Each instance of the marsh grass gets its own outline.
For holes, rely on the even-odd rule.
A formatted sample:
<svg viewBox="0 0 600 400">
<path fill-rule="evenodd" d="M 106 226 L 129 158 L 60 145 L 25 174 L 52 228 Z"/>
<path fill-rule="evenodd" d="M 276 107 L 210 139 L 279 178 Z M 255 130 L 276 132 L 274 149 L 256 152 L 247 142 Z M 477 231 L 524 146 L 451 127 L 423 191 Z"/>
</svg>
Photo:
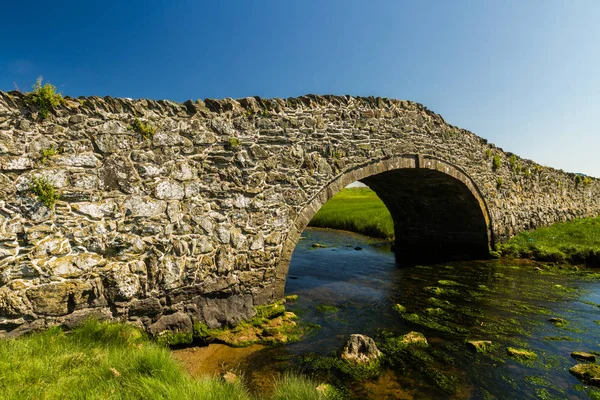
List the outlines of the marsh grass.
<svg viewBox="0 0 600 400">
<path fill-rule="evenodd" d="M 318 382 L 308 378 L 302 377 L 295 374 L 287 373 L 277 378 L 274 391 L 271 398 L 273 400 L 312 400 L 341 399 L 341 395 L 336 389 L 329 385 L 318 385 Z"/>
<path fill-rule="evenodd" d="M 205 378 L 195 379 L 186 374 L 167 348 L 152 341 L 135 327 L 123 324 L 90 321 L 69 333 L 57 328 L 16 339 L 0 340 L 0 399 L 192 399 L 197 400 L 252 399 L 242 383 L 229 383 L 217 378 Z M 285 386 L 310 386 L 315 393 L 317 384 L 300 376 L 286 378 L 280 383 L 283 387 L 277 387 L 273 399 L 292 399 L 297 397 L 283 397 L 276 393 L 289 391 Z M 329 398 L 312 396 L 307 398 Z"/>
<path fill-rule="evenodd" d="M 391 215 L 384 204 L 375 193 L 375 192 L 368 188 L 346 188 L 339 192 L 328 201 L 318 212 L 308 224 L 312 226 L 345 230 L 360 233 L 373 237 L 389 239 L 394 237 L 394 226 Z"/>
<path fill-rule="evenodd" d="M 523 232 L 515 236 L 505 244 L 499 246 L 502 255 L 515 257 L 528 258 L 544 261 L 563 263 L 584 264 L 595 266 L 600 266 L 600 217 L 598 218 L 590 218 L 578 219 L 545 227 L 529 232 Z"/>
</svg>

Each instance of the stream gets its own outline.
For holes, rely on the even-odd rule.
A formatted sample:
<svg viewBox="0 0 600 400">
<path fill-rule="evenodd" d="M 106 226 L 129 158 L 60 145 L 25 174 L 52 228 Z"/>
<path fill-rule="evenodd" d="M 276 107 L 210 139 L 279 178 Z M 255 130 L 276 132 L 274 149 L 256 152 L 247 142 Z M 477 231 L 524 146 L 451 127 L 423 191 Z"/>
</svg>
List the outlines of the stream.
<svg viewBox="0 0 600 400">
<path fill-rule="evenodd" d="M 278 347 L 253 346 L 252 351 L 211 344 L 213 350 L 184 350 L 197 354 L 195 364 L 205 363 L 210 371 L 211 357 L 201 354 L 215 354 L 215 345 L 225 347 L 219 350 L 221 367 L 226 364 L 242 374 L 251 391 L 261 393 L 273 386 L 273 376 L 285 371 L 294 370 L 340 387 L 349 399 L 600 399 L 600 390 L 586 385 L 569 373 L 569 368 L 581 362 L 570 357 L 572 351 L 600 352 L 600 271 L 547 265 L 524 260 L 498 260 L 459 262 L 399 268 L 388 243 L 349 232 L 308 228 L 293 253 L 286 286 L 286 295 L 298 295 L 298 299 L 285 306 L 299 316 L 298 322 L 307 332 L 301 341 Z M 386 356 L 380 371 L 348 371 L 335 356 L 352 333 L 360 333 L 373 337 Z M 412 331 L 423 333 L 430 345 L 408 351 L 395 351 L 393 339 Z M 536 355 L 528 360 L 511 358 L 507 352 L 508 347 L 532 351 Z M 476 353 L 466 344 L 470 340 L 492 341 L 489 351 Z"/>
</svg>

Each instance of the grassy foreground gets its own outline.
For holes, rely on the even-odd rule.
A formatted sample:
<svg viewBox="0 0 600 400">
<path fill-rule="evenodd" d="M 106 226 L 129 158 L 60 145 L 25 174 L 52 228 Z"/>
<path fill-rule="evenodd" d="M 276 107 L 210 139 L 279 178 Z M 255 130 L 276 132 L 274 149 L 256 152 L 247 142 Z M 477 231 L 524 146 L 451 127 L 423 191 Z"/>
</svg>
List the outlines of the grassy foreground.
<svg viewBox="0 0 600 400">
<path fill-rule="evenodd" d="M 140 331 L 134 327 L 122 324 L 89 322 L 67 334 L 58 328 L 12 340 L 0 340 L 0 399 L 7 399 L 215 399 L 252 399 L 241 383 L 227 383 L 217 378 L 194 379 L 187 375 L 166 348 L 151 341 Z M 279 379 L 275 391 L 267 399 L 280 400 L 291 399 L 332 399 L 336 394 L 334 389 L 327 387 L 322 392 L 316 389 L 317 384 L 308 379 L 296 376 L 284 376 Z"/>
<path fill-rule="evenodd" d="M 318 212 L 309 223 L 310 226 L 346 230 L 361 233 L 372 237 L 385 238 L 394 238 L 394 226 L 391 215 L 384 204 L 375 193 L 375 192 L 368 188 L 347 188 L 342 190 L 332 197 Z"/>
<path fill-rule="evenodd" d="M 586 264 L 600 267 L 600 217 L 578 219 L 541 228 L 534 231 L 520 233 L 506 243 L 499 246 L 501 255 L 533 259 L 552 262 L 579 264 Z"/>
</svg>

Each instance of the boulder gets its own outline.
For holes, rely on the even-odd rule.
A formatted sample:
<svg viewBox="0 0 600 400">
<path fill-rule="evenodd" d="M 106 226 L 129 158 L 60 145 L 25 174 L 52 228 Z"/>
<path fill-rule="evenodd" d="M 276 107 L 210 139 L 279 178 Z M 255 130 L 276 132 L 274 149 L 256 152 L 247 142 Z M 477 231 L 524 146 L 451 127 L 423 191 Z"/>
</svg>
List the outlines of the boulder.
<svg viewBox="0 0 600 400">
<path fill-rule="evenodd" d="M 592 364 L 578 364 L 573 367 L 568 371 L 575 376 L 585 383 L 600 387 L 600 365 Z"/>
<path fill-rule="evenodd" d="M 370 337 L 360 334 L 352 334 L 345 344 L 340 357 L 346 361 L 357 364 L 367 364 L 378 360 L 378 359 L 382 354 L 377 347 L 375 341 Z"/>
<path fill-rule="evenodd" d="M 596 361 L 596 356 L 593 354 L 585 352 L 579 351 L 575 351 L 571 353 L 571 357 L 578 360 L 594 362 Z"/>
<path fill-rule="evenodd" d="M 490 350 L 491 346 L 492 346 L 492 342 L 487 340 L 470 340 L 466 342 L 468 347 L 472 350 L 476 352 L 484 353 Z"/>
</svg>

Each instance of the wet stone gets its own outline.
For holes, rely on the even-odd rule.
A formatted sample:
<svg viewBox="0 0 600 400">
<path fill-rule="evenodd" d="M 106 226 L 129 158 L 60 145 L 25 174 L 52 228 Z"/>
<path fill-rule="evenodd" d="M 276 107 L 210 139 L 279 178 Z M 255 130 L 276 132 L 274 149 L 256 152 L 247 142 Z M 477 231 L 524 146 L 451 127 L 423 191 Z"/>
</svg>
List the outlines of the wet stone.
<svg viewBox="0 0 600 400">
<path fill-rule="evenodd" d="M 474 351 L 477 352 L 484 353 L 489 351 L 492 345 L 492 342 L 487 340 L 471 340 L 466 342 L 469 348 Z"/>
<path fill-rule="evenodd" d="M 569 372 L 585 383 L 600 387 L 600 365 L 592 364 L 578 364 L 571 368 Z"/>
<path fill-rule="evenodd" d="M 584 361 L 595 362 L 597 357 L 593 354 L 585 352 L 579 351 L 575 351 L 571 353 L 571 357 L 575 359 Z"/>
<path fill-rule="evenodd" d="M 382 354 L 377 347 L 374 340 L 366 335 L 358 334 L 352 334 L 344 346 L 340 358 L 351 363 L 360 364 L 368 364 L 377 361 Z"/>
</svg>

